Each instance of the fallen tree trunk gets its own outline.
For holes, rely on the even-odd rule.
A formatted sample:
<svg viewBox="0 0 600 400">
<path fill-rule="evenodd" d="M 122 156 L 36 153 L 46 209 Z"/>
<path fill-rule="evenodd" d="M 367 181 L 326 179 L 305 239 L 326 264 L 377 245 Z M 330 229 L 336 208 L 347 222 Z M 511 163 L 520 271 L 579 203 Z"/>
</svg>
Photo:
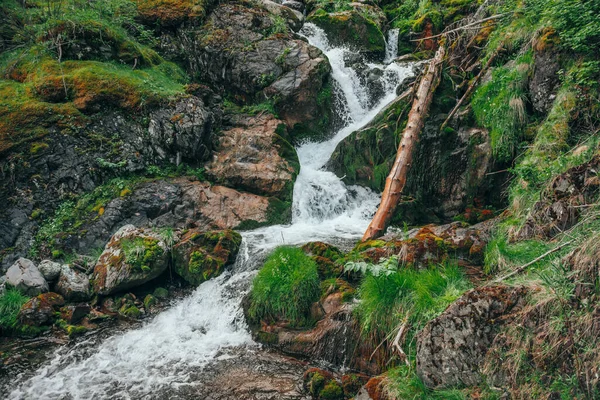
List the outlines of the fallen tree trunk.
<svg viewBox="0 0 600 400">
<path fill-rule="evenodd" d="M 412 162 L 414 148 L 424 124 L 424 119 L 428 112 L 432 101 L 434 92 L 440 82 L 442 66 L 445 53 L 445 48 L 442 44 L 437 51 L 434 57 L 429 63 L 417 89 L 409 115 L 406 127 L 403 132 L 401 142 L 398 148 L 396 159 L 390 173 L 387 178 L 381 202 L 377 211 L 362 239 L 364 241 L 381 236 L 393 214 L 403 192 L 406 181 L 407 174 Z"/>
</svg>

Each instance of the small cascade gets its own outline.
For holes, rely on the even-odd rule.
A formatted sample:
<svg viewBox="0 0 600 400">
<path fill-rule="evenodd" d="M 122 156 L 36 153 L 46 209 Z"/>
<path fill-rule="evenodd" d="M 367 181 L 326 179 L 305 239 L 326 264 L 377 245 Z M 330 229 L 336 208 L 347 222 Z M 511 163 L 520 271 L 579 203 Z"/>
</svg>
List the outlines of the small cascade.
<svg viewBox="0 0 600 400">
<path fill-rule="evenodd" d="M 399 29 L 395 28 L 388 31 L 388 36 L 386 42 L 386 52 L 384 60 L 384 64 L 390 64 L 393 60 L 397 58 L 398 54 Z"/>
<path fill-rule="evenodd" d="M 382 70 L 380 78 L 383 92 L 374 105 L 364 82 L 345 61 L 352 52 L 344 48 L 330 46 L 325 33 L 313 24 L 307 23 L 301 32 L 311 44 L 321 49 L 328 57 L 338 92 L 335 112 L 341 115 L 345 125 L 328 140 L 320 143 L 305 143 L 297 149 L 301 170 L 294 187 L 292 224 L 266 227 L 242 233 L 243 243 L 236 263 L 228 272 L 199 286 L 192 295 L 178 302 L 140 328 L 114 335 L 99 343 L 84 340 L 71 348 L 64 346 L 57 350 L 53 360 L 31 375 L 23 375 L 14 385 L 8 399 L 62 399 L 66 398 L 85 399 L 181 397 L 174 394 L 184 391 L 184 398 L 194 398 L 194 385 L 201 381 L 203 367 L 226 357 L 232 349 L 258 352 L 258 347 L 252 340 L 244 319 L 241 303 L 260 264 L 269 251 L 280 244 L 297 244 L 318 240 L 336 243 L 361 238 L 379 202 L 379 195 L 366 188 L 346 185 L 334 174 L 323 169 L 339 142 L 353 132 L 365 126 L 386 106 L 395 99 L 397 86 L 413 73 L 410 66 L 368 64 L 368 68 Z M 388 38 L 388 47 L 397 47 L 397 32 Z M 396 58 L 391 48 L 388 57 Z"/>
</svg>

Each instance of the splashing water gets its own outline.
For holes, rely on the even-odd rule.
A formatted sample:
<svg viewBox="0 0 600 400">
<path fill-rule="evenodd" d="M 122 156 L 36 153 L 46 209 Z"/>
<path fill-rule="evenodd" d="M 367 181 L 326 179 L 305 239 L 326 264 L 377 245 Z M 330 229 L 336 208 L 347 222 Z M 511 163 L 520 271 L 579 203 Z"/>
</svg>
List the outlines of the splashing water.
<svg viewBox="0 0 600 400">
<path fill-rule="evenodd" d="M 386 41 L 386 52 L 384 60 L 384 64 L 390 64 L 393 60 L 397 58 L 398 54 L 399 29 L 395 28 L 388 31 L 388 37 Z"/>
<path fill-rule="evenodd" d="M 59 348 L 53 360 L 30 376 L 23 376 L 12 386 L 14 390 L 8 395 L 8 399 L 63 399 L 154 398 L 161 392 L 168 398 L 181 387 L 192 387 L 196 384 L 198 372 L 208 363 L 216 360 L 230 349 L 242 346 L 249 349 L 256 347 L 248 331 L 240 304 L 242 298 L 248 291 L 256 269 L 268 251 L 281 244 L 298 244 L 316 240 L 333 242 L 360 238 L 379 202 L 379 196 L 370 190 L 355 186 L 348 187 L 334 174 L 323 169 L 338 143 L 351 133 L 363 127 L 396 97 L 395 90 L 399 83 L 411 74 L 410 66 L 402 67 L 394 63 L 387 65 L 368 65 L 383 70 L 382 82 L 386 95 L 373 107 L 369 107 L 368 91 L 353 69 L 345 65 L 344 56 L 350 52 L 343 48 L 329 46 L 325 33 L 315 25 L 307 23 L 301 32 L 311 44 L 321 49 L 328 57 L 343 103 L 337 104 L 336 109 L 346 123 L 329 141 L 318 143 L 307 143 L 297 148 L 301 169 L 294 187 L 293 220 L 291 225 L 266 227 L 242 233 L 244 238 L 238 259 L 230 271 L 199 286 L 191 296 L 180 301 L 154 318 L 143 327 L 110 337 L 99 344 L 81 342 L 70 348 Z M 392 33 L 388 41 L 389 48 L 394 42 Z"/>
</svg>

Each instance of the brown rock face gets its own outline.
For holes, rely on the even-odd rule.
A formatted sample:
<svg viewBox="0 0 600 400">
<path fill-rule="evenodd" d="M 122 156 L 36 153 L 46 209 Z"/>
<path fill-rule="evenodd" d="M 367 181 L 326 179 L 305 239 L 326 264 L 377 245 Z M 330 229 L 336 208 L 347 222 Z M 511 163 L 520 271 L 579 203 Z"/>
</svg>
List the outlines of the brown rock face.
<svg viewBox="0 0 600 400">
<path fill-rule="evenodd" d="M 94 292 L 101 295 L 106 295 L 140 285 L 157 277 L 166 270 L 168 257 L 167 246 L 163 237 L 159 234 L 150 230 L 137 229 L 132 225 L 125 225 L 110 240 L 95 266 L 92 280 Z"/>
<path fill-rule="evenodd" d="M 41 294 L 31 299 L 21 307 L 18 316 L 19 321 L 24 325 L 35 326 L 40 326 L 50 321 L 54 317 L 55 308 L 57 308 L 65 303 L 63 297 L 56 293 L 49 292 Z"/>
<path fill-rule="evenodd" d="M 461 385 L 474 386 L 480 383 L 482 366 L 485 357 L 501 325 L 524 304 L 525 289 L 521 287 L 493 286 L 470 290 L 450 306 L 443 314 L 429 322 L 417 336 L 417 373 L 428 388 L 437 389 Z"/>
<path fill-rule="evenodd" d="M 237 118 L 234 128 L 221 133 L 218 146 L 214 155 L 213 161 L 206 166 L 208 176 L 213 180 L 231 187 L 240 188 L 259 195 L 273 196 L 284 199 L 291 199 L 294 180 L 299 171 L 299 165 L 294 149 L 278 133 L 284 133 L 286 129 L 282 121 L 276 119 L 269 114 L 255 117 L 243 116 Z"/>
</svg>

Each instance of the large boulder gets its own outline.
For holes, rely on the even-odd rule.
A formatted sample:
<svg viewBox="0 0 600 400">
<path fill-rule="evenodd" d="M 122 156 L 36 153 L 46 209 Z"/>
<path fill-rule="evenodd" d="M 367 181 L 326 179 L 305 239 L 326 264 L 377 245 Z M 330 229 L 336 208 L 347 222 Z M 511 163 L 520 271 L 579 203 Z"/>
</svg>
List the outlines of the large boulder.
<svg viewBox="0 0 600 400">
<path fill-rule="evenodd" d="M 451 305 L 438 317 L 430 321 L 417 336 L 417 373 L 427 387 L 433 389 L 439 389 L 457 386 L 476 386 L 481 382 L 482 368 L 485 357 L 501 326 L 509 320 L 511 314 L 517 312 L 525 303 L 526 288 L 522 287 L 513 287 L 498 285 L 478 288 L 469 291 Z"/>
<path fill-rule="evenodd" d="M 203 282 L 222 273 L 225 266 L 234 262 L 236 258 L 242 239 L 240 234 L 231 230 L 202 232 L 197 230 L 189 230 L 173 248 L 174 268 L 176 273 L 182 277 L 189 283 L 194 285 L 198 285 Z"/>
<path fill-rule="evenodd" d="M 45 324 L 52 320 L 57 309 L 66 303 L 63 297 L 56 293 L 49 292 L 41 294 L 31 299 L 21 307 L 18 315 L 19 323 L 30 326 L 40 326 Z"/>
<path fill-rule="evenodd" d="M 163 236 L 149 229 L 139 229 L 132 225 L 126 225 L 117 231 L 110 240 L 95 266 L 92 279 L 94 294 L 107 295 L 141 285 L 159 276 L 168 268 L 168 249 Z"/>
<path fill-rule="evenodd" d="M 67 301 L 85 301 L 90 299 L 91 295 L 91 290 L 89 278 L 85 273 L 78 271 L 68 265 L 63 265 L 60 274 L 55 290 L 63 296 Z"/>
<path fill-rule="evenodd" d="M 294 148 L 284 139 L 279 135 L 287 130 L 285 125 L 280 121 L 267 114 L 255 117 L 241 116 L 236 120 L 235 127 L 220 134 L 219 144 L 213 157 L 213 161 L 206 166 L 207 175 L 214 181 L 260 195 L 274 196 L 282 199 L 291 200 L 295 178 L 299 171 L 299 162 Z"/>
<path fill-rule="evenodd" d="M 24 294 L 31 296 L 35 296 L 41 293 L 48 292 L 49 288 L 48 284 L 38 269 L 32 261 L 24 258 L 20 258 L 6 271 L 6 284 L 15 288 Z"/>
</svg>

